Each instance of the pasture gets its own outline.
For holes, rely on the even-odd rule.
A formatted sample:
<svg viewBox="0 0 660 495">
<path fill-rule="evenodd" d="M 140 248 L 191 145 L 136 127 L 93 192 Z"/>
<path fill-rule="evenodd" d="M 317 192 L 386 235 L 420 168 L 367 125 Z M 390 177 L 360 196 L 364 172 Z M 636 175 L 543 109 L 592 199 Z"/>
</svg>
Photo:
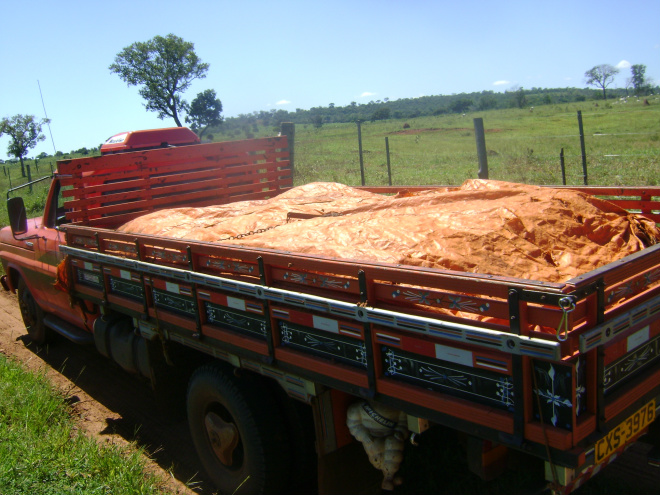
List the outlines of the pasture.
<svg viewBox="0 0 660 495">
<path fill-rule="evenodd" d="M 560 153 L 564 149 L 566 180 L 567 185 L 582 185 L 584 181 L 577 113 L 582 112 L 589 185 L 642 186 L 660 184 L 660 96 L 650 96 L 646 105 L 644 99 L 612 100 L 538 106 L 534 108 L 495 110 L 463 114 L 448 114 L 404 120 L 387 120 L 361 123 L 365 183 L 372 186 L 389 184 L 385 138 L 389 141 L 392 185 L 458 185 L 470 178 L 477 178 L 478 162 L 474 129 L 474 118 L 483 118 L 490 179 L 545 185 L 562 185 Z M 321 129 L 309 124 L 296 125 L 294 183 L 298 185 L 316 181 L 330 181 L 353 185 L 361 185 L 356 123 L 324 124 Z M 32 194 L 26 188 L 18 193 L 24 197 L 29 216 L 38 216 L 46 199 L 48 181 L 34 186 Z M 0 191 L 27 182 L 20 174 L 20 164 L 4 164 L 0 177 Z M 35 164 L 34 160 L 24 160 L 31 168 L 33 179 L 50 174 L 50 168 L 56 168 L 55 158 L 46 158 Z M 260 125 L 254 137 L 274 135 L 279 130 Z M 0 226 L 8 225 L 6 207 L 0 208 Z M 216 141 L 228 140 L 227 136 L 217 132 L 213 135 Z"/>
<path fill-rule="evenodd" d="M 468 179 L 477 177 L 478 165 L 473 118 L 483 118 L 490 179 L 545 185 L 562 185 L 560 153 L 564 148 L 567 185 L 583 185 L 583 173 L 577 111 L 581 110 L 584 130 L 589 185 L 607 185 L 630 186 L 658 185 L 660 180 L 660 97 L 648 98 L 649 105 L 630 97 L 627 101 L 587 102 L 564 105 L 547 105 L 535 108 L 498 110 L 412 119 L 366 122 L 361 125 L 366 185 L 388 185 L 385 137 L 389 142 L 392 181 L 393 185 L 457 185 Z M 361 179 L 359 165 L 357 130 L 356 124 L 328 124 L 316 130 L 312 125 L 296 126 L 295 177 L 296 185 L 313 181 L 335 181 L 359 186 Z"/>
</svg>

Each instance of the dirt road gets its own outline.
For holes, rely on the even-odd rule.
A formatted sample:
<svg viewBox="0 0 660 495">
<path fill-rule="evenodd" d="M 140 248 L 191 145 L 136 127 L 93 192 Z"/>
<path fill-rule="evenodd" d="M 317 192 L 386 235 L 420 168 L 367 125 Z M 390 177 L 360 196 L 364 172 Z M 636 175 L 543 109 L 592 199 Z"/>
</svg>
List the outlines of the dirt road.
<svg viewBox="0 0 660 495">
<path fill-rule="evenodd" d="M 37 349 L 29 343 L 15 296 L 0 290 L 0 352 L 19 361 L 32 370 L 44 370 L 53 384 L 64 391 L 83 429 L 100 441 L 121 444 L 135 442 L 147 452 L 149 469 L 166 480 L 168 489 L 172 494 L 187 495 L 211 495 L 215 493 L 213 487 L 204 476 L 191 442 L 185 418 L 173 418 L 170 412 L 159 410 L 147 383 L 125 372 L 101 355 L 92 347 L 81 347 L 59 337 L 52 345 Z M 652 448 L 647 444 L 637 443 L 616 461 L 604 470 L 595 481 L 607 483 L 608 479 L 629 480 L 630 493 L 638 494 L 657 493 L 660 486 L 660 469 L 648 467 L 645 454 Z M 395 492 L 410 493 L 405 486 Z M 447 474 L 438 473 L 441 478 Z"/>
</svg>

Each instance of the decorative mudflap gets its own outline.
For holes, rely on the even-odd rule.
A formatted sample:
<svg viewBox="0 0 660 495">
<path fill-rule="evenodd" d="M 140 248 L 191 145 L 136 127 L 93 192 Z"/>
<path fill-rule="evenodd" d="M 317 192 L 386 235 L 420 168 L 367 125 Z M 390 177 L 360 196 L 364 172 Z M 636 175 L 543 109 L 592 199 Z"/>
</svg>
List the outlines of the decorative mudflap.
<svg viewBox="0 0 660 495">
<path fill-rule="evenodd" d="M 109 293 L 124 297 L 133 300 L 143 302 L 144 300 L 144 287 L 139 274 L 125 270 L 114 268 L 104 268 L 104 272 L 107 276 L 109 289 Z"/>
<path fill-rule="evenodd" d="M 258 273 L 258 266 L 254 263 L 247 263 L 247 262 L 221 258 L 216 256 L 200 255 L 198 258 L 199 267 L 204 271 L 220 275 L 230 274 L 243 275 L 250 275 L 256 272 Z"/>
<path fill-rule="evenodd" d="M 98 264 L 75 259 L 71 261 L 75 275 L 76 282 L 96 289 L 103 290 L 103 280 L 100 267 Z"/>
<path fill-rule="evenodd" d="M 192 290 L 190 287 L 167 281 L 158 280 L 154 279 L 152 294 L 154 304 L 157 308 L 195 318 L 196 316 L 196 305 L 192 295 Z"/>
<path fill-rule="evenodd" d="M 447 347 L 441 346 L 441 354 L 445 354 L 453 360 L 429 358 L 410 352 L 384 345 L 381 349 L 384 374 L 387 377 L 411 383 L 433 391 L 440 392 L 509 411 L 513 411 L 515 403 L 512 377 L 501 373 L 478 369 L 473 366 L 474 358 L 472 351 L 452 348 L 452 352 L 446 352 Z M 498 365 L 507 368 L 507 363 L 502 362 Z"/>
<path fill-rule="evenodd" d="M 660 361 L 660 335 L 651 338 L 648 325 L 640 330 L 630 335 L 624 342 L 624 355 L 606 364 L 604 368 L 604 379 L 605 395 L 609 394 L 654 365 Z"/>
<path fill-rule="evenodd" d="M 533 361 L 533 368 L 536 384 L 533 404 L 535 418 L 557 427 L 572 431 L 577 417 L 586 409 L 586 359 L 583 355 L 565 364 L 538 360 Z"/>
<path fill-rule="evenodd" d="M 209 302 L 204 302 L 204 311 L 207 323 L 227 328 L 242 334 L 258 338 L 265 341 L 267 337 L 267 320 L 265 316 L 261 316 L 244 310 L 232 308 Z"/>
<path fill-rule="evenodd" d="M 367 367 L 366 347 L 363 339 L 361 326 L 351 322 L 323 317 L 309 313 L 281 307 L 272 307 L 272 313 L 278 320 L 278 326 L 280 342 L 283 347 L 287 347 L 364 369 Z"/>
</svg>

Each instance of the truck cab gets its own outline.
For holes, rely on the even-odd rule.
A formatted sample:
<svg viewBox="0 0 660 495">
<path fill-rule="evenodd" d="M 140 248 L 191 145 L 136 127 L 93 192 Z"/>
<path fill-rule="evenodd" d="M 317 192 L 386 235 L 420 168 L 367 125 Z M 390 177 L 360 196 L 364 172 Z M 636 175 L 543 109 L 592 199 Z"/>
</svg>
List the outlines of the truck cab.
<svg viewBox="0 0 660 495">
<path fill-rule="evenodd" d="M 100 149 L 102 155 L 168 147 L 175 146 L 183 146 L 197 144 L 201 142 L 198 136 L 191 129 L 184 127 L 174 127 L 170 128 L 130 131 L 113 135 L 104 142 Z"/>
<path fill-rule="evenodd" d="M 64 256 L 59 249 L 64 240 L 64 235 L 59 226 L 66 222 L 60 179 L 54 174 L 47 197 L 43 215 L 32 218 L 27 218 L 25 205 L 21 196 L 8 199 L 8 211 L 11 225 L 0 230 L 0 243 L 5 274 L 2 278 L 2 285 L 14 292 L 18 291 L 20 309 L 30 336 L 37 344 L 45 343 L 49 332 L 44 324 L 44 316 L 48 315 L 53 324 L 61 319 L 61 326 L 85 327 L 85 322 L 82 313 L 71 308 L 69 304 L 68 296 L 64 291 L 53 290 L 58 266 Z"/>
<path fill-rule="evenodd" d="M 0 230 L 0 246 L 5 272 L 1 284 L 8 290 L 19 293 L 19 305 L 30 336 L 37 344 L 45 343 L 52 327 L 72 340 L 83 344 L 90 340 L 91 326 L 97 312 L 87 307 L 75 307 L 70 304 L 69 296 L 65 291 L 52 289 L 58 277 L 58 267 L 64 258 L 59 247 L 65 243 L 65 234 L 59 227 L 71 222 L 64 205 L 68 198 L 64 191 L 72 187 L 63 184 L 66 179 L 56 171 L 50 176 L 46 176 L 8 191 L 8 211 L 11 225 Z M 108 155 L 199 144 L 200 140 L 194 132 L 184 127 L 130 131 L 115 134 L 104 142 L 100 149 L 101 157 L 91 157 L 101 159 Z M 9 197 L 13 193 L 23 188 L 47 180 L 51 180 L 43 215 L 27 219 L 27 212 L 22 196 Z"/>
</svg>

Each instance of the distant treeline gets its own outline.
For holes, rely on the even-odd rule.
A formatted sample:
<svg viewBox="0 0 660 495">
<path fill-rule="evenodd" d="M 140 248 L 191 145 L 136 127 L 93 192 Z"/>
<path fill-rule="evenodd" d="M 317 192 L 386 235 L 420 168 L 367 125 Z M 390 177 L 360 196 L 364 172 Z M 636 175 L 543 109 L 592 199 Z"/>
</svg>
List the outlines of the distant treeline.
<svg viewBox="0 0 660 495">
<path fill-rule="evenodd" d="M 222 140 L 228 138 L 247 138 L 254 137 L 266 128 L 266 133 L 278 131 L 282 122 L 290 122 L 303 125 L 312 125 L 320 129 L 324 124 L 395 119 L 411 119 L 417 117 L 511 108 L 523 108 L 551 104 L 561 104 L 603 99 L 602 89 L 559 88 L 553 89 L 536 88 L 526 89 L 519 87 L 503 92 L 487 91 L 446 95 L 427 96 L 394 100 L 386 98 L 361 104 L 353 102 L 345 106 L 337 106 L 332 102 L 326 107 L 314 107 L 307 110 L 299 108 L 292 112 L 283 109 L 267 111 L 263 110 L 226 118 L 219 127 L 209 129 L 204 139 Z M 53 156 L 57 159 L 99 154 L 99 147 L 82 148 L 66 154 L 59 151 Z M 613 100 L 628 96 L 637 98 L 628 90 L 621 88 L 607 89 L 608 100 Z M 35 158 L 39 159 L 49 158 L 52 156 L 44 152 Z M 10 159 L 3 163 L 14 163 L 18 161 Z M 660 90 L 660 86 L 652 89 L 657 94 Z"/>
<path fill-rule="evenodd" d="M 208 129 L 211 134 L 219 133 L 231 136 L 243 135 L 248 136 L 256 134 L 261 126 L 278 128 L 282 122 L 292 122 L 298 124 L 310 124 L 320 128 L 325 124 L 394 119 L 409 119 L 417 117 L 455 113 L 460 114 L 472 111 L 511 108 L 524 108 L 549 104 L 560 104 L 603 99 L 603 93 L 601 89 L 559 88 L 554 89 L 534 88 L 529 89 L 516 88 L 504 92 L 484 91 L 480 92 L 430 96 L 392 100 L 387 98 L 362 104 L 352 102 L 346 106 L 337 106 L 332 102 L 326 107 L 314 107 L 307 110 L 299 108 L 292 112 L 285 110 L 256 111 L 252 113 L 226 118 L 221 126 L 215 129 Z M 614 88 L 607 91 L 608 99 L 616 99 L 629 96 L 627 89 Z"/>
</svg>

